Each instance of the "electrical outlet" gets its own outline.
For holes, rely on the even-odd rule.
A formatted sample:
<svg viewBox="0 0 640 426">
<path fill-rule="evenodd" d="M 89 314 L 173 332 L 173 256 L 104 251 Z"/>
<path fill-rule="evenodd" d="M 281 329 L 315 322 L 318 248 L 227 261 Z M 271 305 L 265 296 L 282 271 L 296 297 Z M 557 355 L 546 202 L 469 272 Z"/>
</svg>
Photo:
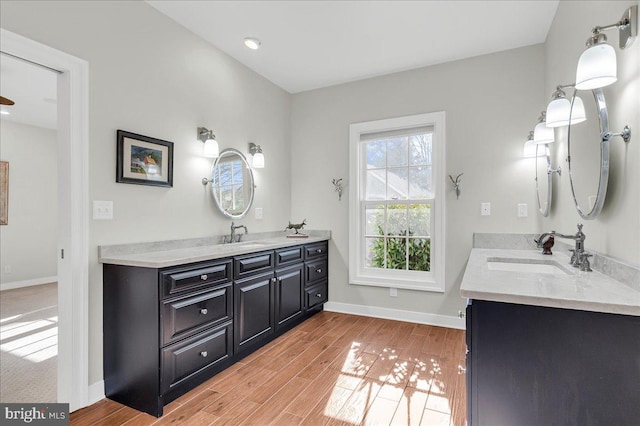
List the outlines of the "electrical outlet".
<svg viewBox="0 0 640 426">
<path fill-rule="evenodd" d="M 484 216 L 490 216 L 491 212 L 491 203 L 487 202 L 483 202 L 480 207 L 481 215 Z"/>
<path fill-rule="evenodd" d="M 99 201 L 93 200 L 93 220 L 113 220 L 113 201 Z"/>
<path fill-rule="evenodd" d="M 4 265 L 3 269 L 3 273 L 8 274 L 12 272 L 12 270 L 11 265 Z"/>
<path fill-rule="evenodd" d="M 458 313 L 458 317 L 462 319 L 465 318 L 466 318 L 466 313 L 463 311 L 459 310 Z"/>
<path fill-rule="evenodd" d="M 526 203 L 522 203 L 517 205 L 517 217 L 524 218 L 524 217 L 528 217 L 528 206 Z"/>
<path fill-rule="evenodd" d="M 390 296 L 391 297 L 397 297 L 397 288 L 389 288 Z"/>
</svg>

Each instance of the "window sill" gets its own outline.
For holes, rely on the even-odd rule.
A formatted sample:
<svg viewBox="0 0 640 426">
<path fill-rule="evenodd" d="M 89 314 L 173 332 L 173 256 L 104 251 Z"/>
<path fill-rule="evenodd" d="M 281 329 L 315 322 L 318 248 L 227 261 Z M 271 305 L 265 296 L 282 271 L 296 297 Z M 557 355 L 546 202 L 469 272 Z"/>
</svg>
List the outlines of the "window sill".
<svg viewBox="0 0 640 426">
<path fill-rule="evenodd" d="M 379 287 L 390 288 L 404 289 L 429 292 L 444 293 L 445 289 L 433 280 L 429 280 L 422 282 L 407 280 L 388 278 L 366 277 L 350 278 L 350 284 L 355 285 Z"/>
</svg>

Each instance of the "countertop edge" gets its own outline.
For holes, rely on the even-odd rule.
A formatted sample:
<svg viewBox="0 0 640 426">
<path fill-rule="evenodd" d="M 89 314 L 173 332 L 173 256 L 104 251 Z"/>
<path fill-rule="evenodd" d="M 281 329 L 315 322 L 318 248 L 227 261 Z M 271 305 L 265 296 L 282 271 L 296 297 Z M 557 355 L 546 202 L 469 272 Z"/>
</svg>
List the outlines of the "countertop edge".
<svg viewBox="0 0 640 426">
<path fill-rule="evenodd" d="M 99 256 L 98 261 L 102 264 L 150 268 L 157 269 L 187 264 L 197 263 L 212 260 L 225 258 L 254 253 L 258 253 L 288 247 L 315 243 L 330 240 L 332 236 L 326 235 L 309 236 L 308 238 L 296 238 L 284 239 L 287 237 L 282 237 L 282 241 L 271 242 L 267 242 L 259 247 L 252 246 L 243 248 L 242 243 L 233 243 L 238 245 L 234 247 L 233 244 L 202 246 L 192 247 L 193 250 L 211 248 L 211 252 L 199 254 L 177 254 L 172 257 L 173 253 L 180 250 L 189 250 L 189 247 L 183 247 L 173 250 L 149 251 L 145 251 L 134 253 L 123 254 L 119 256 Z M 233 248 L 218 253 L 214 253 L 215 247 Z M 145 259 L 145 256 L 165 256 L 167 259 Z M 249 243 L 260 240 L 245 241 Z"/>
</svg>

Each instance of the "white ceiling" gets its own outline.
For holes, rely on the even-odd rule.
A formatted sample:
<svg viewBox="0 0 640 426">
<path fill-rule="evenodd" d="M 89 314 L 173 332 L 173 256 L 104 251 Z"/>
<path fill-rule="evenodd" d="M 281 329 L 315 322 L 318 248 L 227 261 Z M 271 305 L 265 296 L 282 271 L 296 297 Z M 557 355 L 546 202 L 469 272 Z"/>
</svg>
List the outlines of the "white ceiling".
<svg viewBox="0 0 640 426">
<path fill-rule="evenodd" d="M 2 110 L 10 113 L 10 115 L 1 115 L 2 120 L 17 122 L 30 125 L 52 129 L 57 128 L 57 76 L 55 72 L 12 57 L 1 53 L 0 58 L 0 95 L 15 101 L 15 106 L 1 106 Z"/>
<path fill-rule="evenodd" d="M 148 0 L 147 3 L 282 88 L 291 93 L 295 93 L 361 79 L 544 42 L 558 6 L 558 0 L 476 1 L 197 1 Z M 242 42 L 246 36 L 261 39 L 262 45 L 258 51 L 248 50 Z"/>
<path fill-rule="evenodd" d="M 544 42 L 558 5 L 558 0 L 475 1 L 182 1 L 161 0 L 148 3 L 220 49 L 290 93 L 294 93 L 366 78 Z M 2 119 L 48 128 L 56 128 L 56 76 L 54 72 L 12 58 L 3 54 L 0 58 L 0 94 L 15 101 L 15 106 L 1 107 L 12 115 L 1 115 Z M 243 39 L 249 36 L 262 40 L 261 50 L 251 51 L 244 46 Z"/>
</svg>

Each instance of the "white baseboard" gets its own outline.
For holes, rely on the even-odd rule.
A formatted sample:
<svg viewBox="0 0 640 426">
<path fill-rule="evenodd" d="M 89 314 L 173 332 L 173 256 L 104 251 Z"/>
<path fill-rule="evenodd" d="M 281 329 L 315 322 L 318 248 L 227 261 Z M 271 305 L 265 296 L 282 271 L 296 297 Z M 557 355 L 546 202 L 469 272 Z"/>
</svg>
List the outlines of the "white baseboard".
<svg viewBox="0 0 640 426">
<path fill-rule="evenodd" d="M 465 320 L 457 317 L 446 316 L 421 312 L 399 310 L 369 306 L 334 302 L 328 302 L 324 303 L 324 310 L 326 311 L 351 314 L 379 318 L 396 320 L 424 324 L 465 330 L 466 326 Z"/>
<path fill-rule="evenodd" d="M 105 398 L 104 387 L 104 380 L 99 380 L 101 381 L 89 385 L 87 399 L 87 406 L 91 405 Z"/>
<path fill-rule="evenodd" d="M 59 281 L 57 276 L 49 276 L 51 277 L 46 277 L 27 280 L 10 282 L 0 284 L 0 291 L 20 288 L 39 285 L 50 283 Z"/>
</svg>

